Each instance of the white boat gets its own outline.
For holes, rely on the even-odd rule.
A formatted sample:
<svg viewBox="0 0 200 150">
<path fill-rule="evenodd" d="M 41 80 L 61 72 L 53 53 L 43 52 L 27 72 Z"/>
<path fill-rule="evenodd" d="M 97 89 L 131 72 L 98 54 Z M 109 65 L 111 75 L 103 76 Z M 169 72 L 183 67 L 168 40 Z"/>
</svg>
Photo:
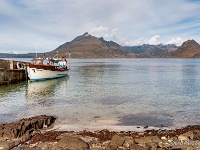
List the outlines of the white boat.
<svg viewBox="0 0 200 150">
<path fill-rule="evenodd" d="M 67 65 L 67 59 L 66 61 L 65 57 L 59 58 L 50 58 L 46 57 L 48 58 L 36 58 L 31 61 L 32 62 L 27 65 L 28 78 L 32 81 L 45 80 L 50 79 L 57 78 L 65 76 L 67 76 L 67 71 L 68 73 L 69 67 Z"/>
</svg>

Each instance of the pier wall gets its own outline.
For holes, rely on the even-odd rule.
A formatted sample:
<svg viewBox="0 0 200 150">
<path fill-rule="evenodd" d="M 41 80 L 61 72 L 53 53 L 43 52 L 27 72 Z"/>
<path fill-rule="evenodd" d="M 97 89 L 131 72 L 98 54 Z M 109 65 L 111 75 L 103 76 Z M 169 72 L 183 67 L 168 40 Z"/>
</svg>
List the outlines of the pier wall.
<svg viewBox="0 0 200 150">
<path fill-rule="evenodd" d="M 17 61 L 9 60 L 4 60 L 0 59 L 0 85 L 9 84 L 11 83 L 15 83 L 27 80 L 27 73 L 26 75 L 25 70 L 19 69 L 17 69 Z"/>
</svg>

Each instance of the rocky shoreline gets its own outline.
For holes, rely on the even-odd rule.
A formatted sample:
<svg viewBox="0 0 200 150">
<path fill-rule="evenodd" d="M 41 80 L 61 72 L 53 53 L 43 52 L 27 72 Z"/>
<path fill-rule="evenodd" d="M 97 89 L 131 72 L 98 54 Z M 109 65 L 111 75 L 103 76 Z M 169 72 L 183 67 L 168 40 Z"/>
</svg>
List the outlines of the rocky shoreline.
<svg viewBox="0 0 200 150">
<path fill-rule="evenodd" d="M 95 131 L 57 131 L 52 128 L 54 122 L 56 118 L 52 116 L 47 116 L 43 115 L 30 118 L 22 119 L 18 121 L 11 123 L 4 124 L 0 124 L 0 150 L 10 150 L 8 149 L 17 150 L 69 150 L 133 150 L 169 150 L 167 149 L 176 150 L 200 150 L 200 125 L 190 126 L 178 129 L 172 130 L 158 129 L 160 130 L 148 130 L 148 129 L 142 132 L 128 131 L 119 131 L 121 132 L 105 130 Z"/>
</svg>

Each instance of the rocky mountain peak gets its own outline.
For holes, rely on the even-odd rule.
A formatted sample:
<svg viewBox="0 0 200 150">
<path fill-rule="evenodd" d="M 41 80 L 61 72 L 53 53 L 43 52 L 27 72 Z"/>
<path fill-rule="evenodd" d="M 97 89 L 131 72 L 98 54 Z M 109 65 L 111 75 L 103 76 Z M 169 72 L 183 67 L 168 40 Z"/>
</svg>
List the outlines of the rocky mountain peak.
<svg viewBox="0 0 200 150">
<path fill-rule="evenodd" d="M 180 48 L 186 49 L 188 48 L 192 49 L 190 48 L 199 48 L 200 46 L 195 40 L 188 40 L 186 41 L 182 44 Z"/>
<path fill-rule="evenodd" d="M 175 51 L 170 54 L 169 57 L 182 58 L 188 58 L 199 57 L 200 55 L 200 45 L 194 40 L 188 40 L 186 41 Z"/>
<path fill-rule="evenodd" d="M 86 32 L 81 36 L 87 36 L 85 37 L 90 36 L 92 36 L 87 32 Z"/>
</svg>

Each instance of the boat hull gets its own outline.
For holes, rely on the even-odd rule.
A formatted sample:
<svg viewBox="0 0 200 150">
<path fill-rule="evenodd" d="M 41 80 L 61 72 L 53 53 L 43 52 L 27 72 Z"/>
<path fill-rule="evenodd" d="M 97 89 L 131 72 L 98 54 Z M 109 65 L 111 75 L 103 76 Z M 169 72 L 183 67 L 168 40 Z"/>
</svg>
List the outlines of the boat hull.
<svg viewBox="0 0 200 150">
<path fill-rule="evenodd" d="M 28 67 L 27 69 L 29 80 L 33 81 L 44 80 L 52 79 L 57 78 L 63 77 L 68 75 L 68 70 L 49 70 L 34 68 Z"/>
</svg>

